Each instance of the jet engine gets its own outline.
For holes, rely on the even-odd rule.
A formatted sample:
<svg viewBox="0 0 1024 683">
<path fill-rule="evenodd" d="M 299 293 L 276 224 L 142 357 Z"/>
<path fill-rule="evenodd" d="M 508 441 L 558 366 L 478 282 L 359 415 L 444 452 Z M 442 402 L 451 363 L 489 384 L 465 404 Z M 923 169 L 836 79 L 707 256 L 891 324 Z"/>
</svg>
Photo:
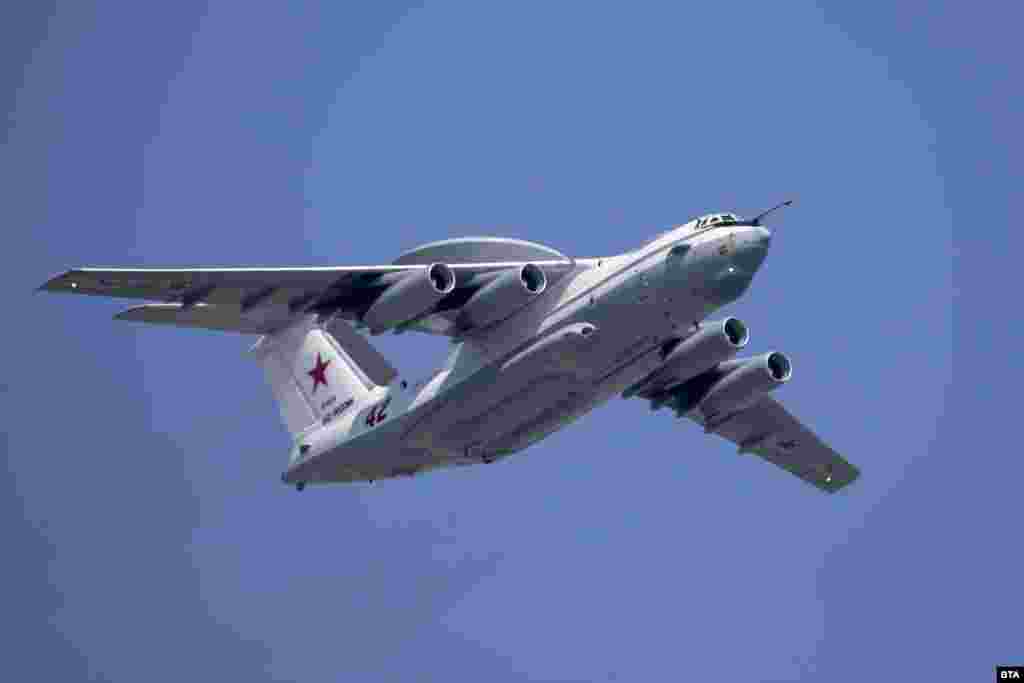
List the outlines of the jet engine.
<svg viewBox="0 0 1024 683">
<path fill-rule="evenodd" d="M 535 264 L 527 263 L 520 268 L 503 272 L 492 281 L 477 291 L 462 307 L 458 317 L 458 324 L 463 328 L 482 327 L 507 317 L 525 306 L 531 300 L 545 291 L 547 284 L 547 279 L 543 270 Z"/>
<path fill-rule="evenodd" d="M 788 381 L 792 374 L 792 364 L 788 357 L 780 352 L 771 352 L 745 359 L 737 359 L 720 363 L 715 367 L 670 390 L 672 403 L 678 415 L 682 415 L 697 407 L 702 414 L 711 421 L 718 417 L 735 413 L 751 405 L 763 395 L 772 391 Z"/>
<path fill-rule="evenodd" d="M 623 397 L 628 398 L 638 393 L 657 391 L 665 387 L 687 381 L 719 363 L 730 359 L 749 342 L 749 331 L 745 324 L 737 318 L 728 317 L 724 320 L 702 324 L 699 330 L 689 337 L 677 342 L 665 356 L 663 365 L 645 379 L 624 391 Z"/>
<path fill-rule="evenodd" d="M 369 326 L 371 334 L 378 334 L 415 318 L 427 312 L 442 298 L 454 290 L 456 282 L 454 271 L 447 265 L 440 263 L 434 263 L 422 269 L 405 274 L 402 278 L 387 288 L 364 314 L 363 321 Z"/>
</svg>

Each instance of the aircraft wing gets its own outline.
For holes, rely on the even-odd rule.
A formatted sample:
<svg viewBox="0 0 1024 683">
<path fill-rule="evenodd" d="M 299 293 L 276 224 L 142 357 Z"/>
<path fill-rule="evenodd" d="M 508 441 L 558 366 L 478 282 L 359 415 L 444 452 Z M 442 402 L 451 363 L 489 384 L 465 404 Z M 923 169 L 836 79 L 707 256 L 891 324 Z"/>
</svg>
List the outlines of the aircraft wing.
<svg viewBox="0 0 1024 683">
<path fill-rule="evenodd" d="M 344 267 L 220 268 L 81 268 L 70 270 L 52 278 L 38 289 L 45 291 L 144 300 L 155 303 L 134 307 L 117 315 L 118 319 L 256 334 L 272 331 L 301 315 L 337 316 L 360 324 L 363 316 L 385 290 L 417 271 L 424 271 L 431 266 L 423 263 Z M 447 263 L 455 277 L 454 288 L 420 315 L 400 328 L 453 336 L 467 332 L 465 326 L 457 323 L 458 310 L 478 290 L 504 272 L 524 266 L 526 261 Z M 569 271 L 574 263 L 569 259 L 556 258 L 532 263 L 542 268 L 550 281 Z"/>
<path fill-rule="evenodd" d="M 708 430 L 738 445 L 741 453 L 752 453 L 788 471 L 808 483 L 827 493 L 835 493 L 859 478 L 860 471 L 832 449 L 773 397 L 766 395 L 754 404 Z M 702 426 L 707 426 L 697 410 L 686 415 Z"/>
</svg>

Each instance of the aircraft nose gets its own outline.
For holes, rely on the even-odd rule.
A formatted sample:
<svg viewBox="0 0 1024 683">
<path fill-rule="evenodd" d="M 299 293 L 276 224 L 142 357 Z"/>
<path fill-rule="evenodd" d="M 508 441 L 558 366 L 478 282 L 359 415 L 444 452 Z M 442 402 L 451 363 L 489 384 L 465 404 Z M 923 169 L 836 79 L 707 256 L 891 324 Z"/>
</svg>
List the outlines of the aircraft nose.
<svg viewBox="0 0 1024 683">
<path fill-rule="evenodd" d="M 767 250 L 770 245 L 771 237 L 771 232 L 763 226 L 752 226 L 751 233 L 752 231 L 751 238 L 752 242 L 765 250 Z"/>
<path fill-rule="evenodd" d="M 761 226 L 749 226 L 729 234 L 730 243 L 734 243 L 734 248 L 724 248 L 716 253 L 726 257 L 715 268 L 720 268 L 711 278 L 704 297 L 717 306 L 734 301 L 747 290 L 755 274 L 764 262 L 770 245 L 771 232 Z"/>
<path fill-rule="evenodd" d="M 750 226 L 739 241 L 736 257 L 737 262 L 752 275 L 763 263 L 767 255 L 771 239 L 771 232 L 762 226 Z"/>
</svg>

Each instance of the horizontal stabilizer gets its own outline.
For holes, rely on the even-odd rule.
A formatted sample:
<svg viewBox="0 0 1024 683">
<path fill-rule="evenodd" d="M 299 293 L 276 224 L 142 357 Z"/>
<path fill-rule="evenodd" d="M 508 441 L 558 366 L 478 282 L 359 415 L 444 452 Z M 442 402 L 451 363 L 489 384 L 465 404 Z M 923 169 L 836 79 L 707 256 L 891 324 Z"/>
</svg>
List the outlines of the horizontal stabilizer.
<svg viewBox="0 0 1024 683">
<path fill-rule="evenodd" d="M 114 319 L 156 324 L 249 334 L 267 334 L 288 324 L 290 317 L 287 310 L 282 310 L 280 316 L 267 316 L 265 311 L 260 311 L 261 315 L 242 315 L 237 306 L 221 306 L 202 304 L 187 306 L 175 303 L 169 304 L 151 304 L 133 307 L 117 314 Z"/>
</svg>

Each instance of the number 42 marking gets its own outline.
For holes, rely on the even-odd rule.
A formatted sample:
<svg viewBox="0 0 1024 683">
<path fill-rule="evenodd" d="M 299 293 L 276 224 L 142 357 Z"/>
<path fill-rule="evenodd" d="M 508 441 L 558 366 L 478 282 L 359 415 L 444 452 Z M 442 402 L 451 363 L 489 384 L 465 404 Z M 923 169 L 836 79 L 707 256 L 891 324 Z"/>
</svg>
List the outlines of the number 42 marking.
<svg viewBox="0 0 1024 683">
<path fill-rule="evenodd" d="M 372 427 L 378 424 L 387 418 L 386 410 L 391 401 L 390 396 L 381 402 L 373 406 L 367 414 L 365 420 L 365 424 L 370 427 Z"/>
</svg>

